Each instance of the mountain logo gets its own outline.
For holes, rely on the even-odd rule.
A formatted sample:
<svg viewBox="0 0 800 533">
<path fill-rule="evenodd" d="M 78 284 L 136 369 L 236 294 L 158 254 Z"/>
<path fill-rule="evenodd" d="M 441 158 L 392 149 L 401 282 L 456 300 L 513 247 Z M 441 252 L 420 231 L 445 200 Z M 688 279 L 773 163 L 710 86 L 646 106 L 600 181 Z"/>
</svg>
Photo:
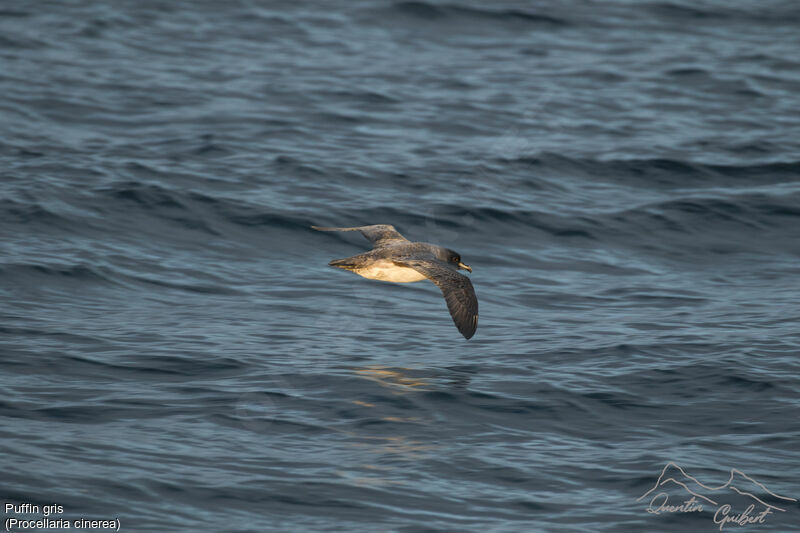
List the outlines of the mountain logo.
<svg viewBox="0 0 800 533">
<path fill-rule="evenodd" d="M 768 516 L 774 512 L 784 512 L 791 503 L 798 501 L 794 498 L 783 496 L 771 491 L 763 484 L 738 469 L 731 469 L 728 480 L 720 486 L 710 486 L 699 481 L 674 462 L 670 462 L 665 465 L 654 486 L 637 499 L 638 502 L 649 498 L 648 513 L 655 514 L 701 512 L 707 507 L 715 510 L 712 521 L 722 530 L 727 524 L 744 525 L 765 523 Z M 672 503 L 676 498 L 683 498 L 679 504 Z M 733 511 L 741 507 L 743 511 Z"/>
</svg>

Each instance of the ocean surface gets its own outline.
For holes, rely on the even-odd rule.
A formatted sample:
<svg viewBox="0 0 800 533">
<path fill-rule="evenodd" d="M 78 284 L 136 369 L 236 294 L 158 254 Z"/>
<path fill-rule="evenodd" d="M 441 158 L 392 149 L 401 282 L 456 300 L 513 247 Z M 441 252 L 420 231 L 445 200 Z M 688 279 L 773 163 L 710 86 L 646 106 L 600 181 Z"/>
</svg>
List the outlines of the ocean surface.
<svg viewBox="0 0 800 533">
<path fill-rule="evenodd" d="M 120 532 L 397 531 L 523 532 L 800 531 L 800 5 L 793 1 L 358 1 L 344 2 L 3 0 L 0 11 L 0 497 L 5 520 L 117 520 Z M 469 266 L 481 309 L 477 334 L 468 342 L 457 332 L 436 285 L 372 282 L 326 264 L 370 248 L 358 233 L 318 233 L 309 227 L 393 223 L 407 238 L 452 247 Z M 659 510 L 658 493 L 681 505 L 693 486 L 703 510 Z M 750 502 L 763 519 L 745 526 L 717 521 L 744 512 Z M 32 531 L 65 531 L 44 521 Z"/>
</svg>

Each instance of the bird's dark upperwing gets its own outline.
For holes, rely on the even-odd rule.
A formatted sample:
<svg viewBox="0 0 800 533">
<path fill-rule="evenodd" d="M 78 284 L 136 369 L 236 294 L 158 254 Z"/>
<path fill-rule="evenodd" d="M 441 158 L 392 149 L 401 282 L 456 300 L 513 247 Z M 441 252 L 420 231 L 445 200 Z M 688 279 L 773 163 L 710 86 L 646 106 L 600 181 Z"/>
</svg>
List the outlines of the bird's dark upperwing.
<svg viewBox="0 0 800 533">
<path fill-rule="evenodd" d="M 477 328 L 478 314 L 478 303 L 473 286 L 469 278 L 459 273 L 451 267 L 435 259 L 426 260 L 412 259 L 404 259 L 394 262 L 400 265 L 409 267 L 423 274 L 440 288 L 446 301 L 450 313 L 457 328 L 466 339 L 470 339 L 474 334 Z"/>
<path fill-rule="evenodd" d="M 382 247 L 391 244 L 410 241 L 405 238 L 391 225 L 368 225 L 370 226 L 352 227 L 325 227 L 311 226 L 313 229 L 321 231 L 359 231 L 369 240 L 370 240 L 375 248 Z"/>
</svg>

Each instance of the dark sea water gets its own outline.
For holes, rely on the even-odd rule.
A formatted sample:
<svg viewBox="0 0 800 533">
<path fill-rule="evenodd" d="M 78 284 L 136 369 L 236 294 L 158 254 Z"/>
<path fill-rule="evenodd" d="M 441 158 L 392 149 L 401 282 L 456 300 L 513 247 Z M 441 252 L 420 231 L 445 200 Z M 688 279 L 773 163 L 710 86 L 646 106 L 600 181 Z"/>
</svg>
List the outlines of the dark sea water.
<svg viewBox="0 0 800 533">
<path fill-rule="evenodd" d="M 672 461 L 688 475 L 662 489 L 676 506 L 689 497 L 676 482 L 723 486 L 734 468 L 737 488 L 775 507 L 763 523 L 724 526 L 723 531 L 800 531 L 800 487 L 800 4 L 792 1 L 382 1 L 323 2 L 2 1 L 0 14 L 0 504 L 62 505 L 61 518 L 119 519 L 122 532 L 398 531 L 593 532 L 719 531 L 713 504 L 695 512 L 647 513 L 660 472 Z M 473 340 L 460 337 L 434 284 L 381 284 L 326 265 L 370 248 L 359 234 L 316 233 L 311 226 L 392 223 L 411 240 L 440 243 L 462 253 L 480 301 L 480 325 Z M 756 501 L 729 488 L 705 493 L 739 513 Z M 12 509 L 3 518 L 44 519 Z"/>
</svg>

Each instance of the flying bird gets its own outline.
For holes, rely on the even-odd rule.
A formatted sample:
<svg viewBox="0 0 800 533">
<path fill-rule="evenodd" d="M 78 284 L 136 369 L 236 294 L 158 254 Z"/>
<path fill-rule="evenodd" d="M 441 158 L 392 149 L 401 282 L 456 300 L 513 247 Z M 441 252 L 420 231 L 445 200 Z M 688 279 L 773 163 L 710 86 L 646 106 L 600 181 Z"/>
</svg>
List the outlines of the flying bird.
<svg viewBox="0 0 800 533">
<path fill-rule="evenodd" d="M 472 272 L 471 267 L 463 263 L 459 254 L 452 250 L 432 244 L 420 242 L 411 242 L 404 237 L 391 225 L 382 224 L 356 227 L 325 227 L 311 226 L 314 230 L 325 231 L 359 231 L 373 244 L 373 250 L 343 259 L 335 259 L 329 262 L 331 266 L 351 271 L 365 278 L 398 283 L 415 282 L 428 279 L 437 285 L 442 292 L 453 320 L 457 328 L 466 339 L 470 339 L 477 329 L 478 313 L 478 302 L 470 279 L 457 271 L 462 269 Z"/>
</svg>

